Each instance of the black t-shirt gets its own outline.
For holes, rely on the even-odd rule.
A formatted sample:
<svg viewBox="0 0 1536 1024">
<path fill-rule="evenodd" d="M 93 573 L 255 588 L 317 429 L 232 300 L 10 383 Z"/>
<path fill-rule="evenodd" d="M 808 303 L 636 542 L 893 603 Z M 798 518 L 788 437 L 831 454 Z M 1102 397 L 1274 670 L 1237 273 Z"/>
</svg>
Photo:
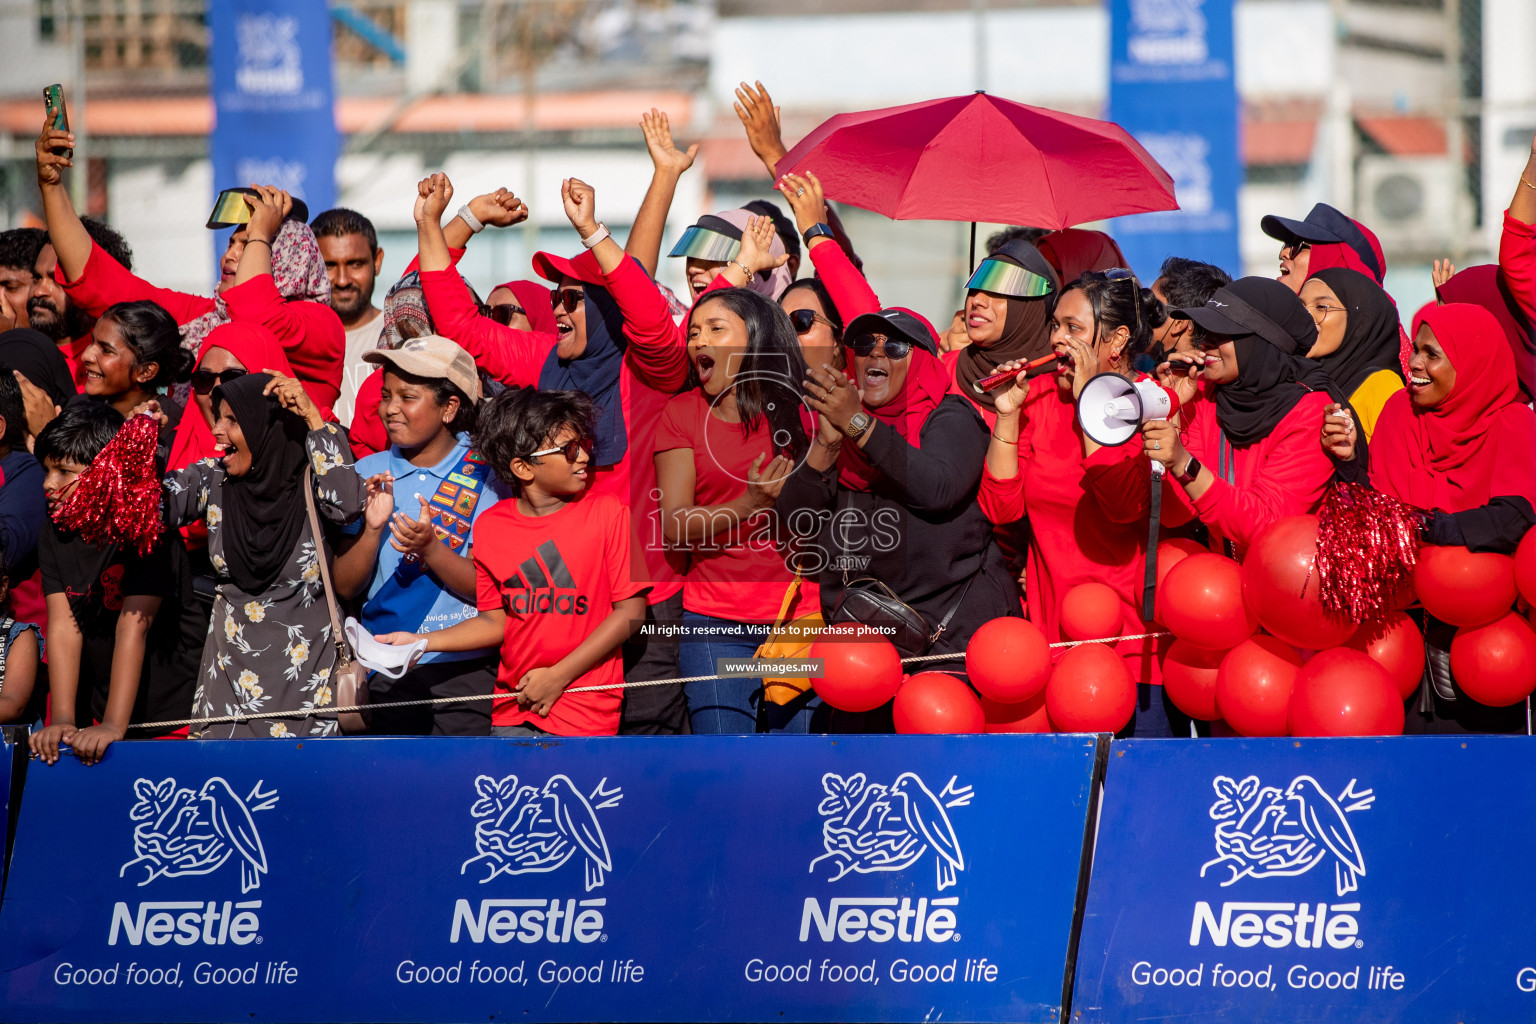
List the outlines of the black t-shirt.
<svg viewBox="0 0 1536 1024">
<path fill-rule="evenodd" d="M 130 722 L 157 721 L 190 717 L 198 669 L 208 627 L 206 607 L 193 599 L 186 551 L 177 532 L 167 530 L 158 546 L 145 557 L 114 545 L 96 546 L 49 523 L 40 537 L 39 552 L 44 594 L 63 593 L 68 597 L 83 638 L 76 713 L 77 725 L 101 720 L 107 705 L 118 615 L 128 597 L 153 596 L 163 599 L 146 640 L 146 655 Z M 131 736 L 141 737 L 154 734 L 136 730 Z"/>
</svg>

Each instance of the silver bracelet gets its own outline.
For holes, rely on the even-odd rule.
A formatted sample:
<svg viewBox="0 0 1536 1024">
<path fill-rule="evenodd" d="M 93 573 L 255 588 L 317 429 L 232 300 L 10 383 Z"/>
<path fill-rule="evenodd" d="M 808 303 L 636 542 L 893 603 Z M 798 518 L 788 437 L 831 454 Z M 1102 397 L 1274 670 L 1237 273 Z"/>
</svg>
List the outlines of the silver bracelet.
<svg viewBox="0 0 1536 1024">
<path fill-rule="evenodd" d="M 456 215 L 468 226 L 473 234 L 477 234 L 484 230 L 485 225 L 475 216 L 468 203 L 459 208 Z"/>
</svg>

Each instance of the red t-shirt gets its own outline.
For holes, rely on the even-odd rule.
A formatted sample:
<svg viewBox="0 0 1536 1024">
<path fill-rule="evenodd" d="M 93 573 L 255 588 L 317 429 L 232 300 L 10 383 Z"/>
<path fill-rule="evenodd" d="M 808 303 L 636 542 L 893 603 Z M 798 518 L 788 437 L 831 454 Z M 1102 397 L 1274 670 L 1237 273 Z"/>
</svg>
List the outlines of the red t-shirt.
<svg viewBox="0 0 1536 1024">
<path fill-rule="evenodd" d="M 589 496 L 545 517 L 521 514 L 516 500 L 500 501 L 474 522 L 472 540 L 477 579 L 477 606 L 480 611 L 505 610 L 507 617 L 497 682 L 498 692 L 510 693 L 531 669 L 553 666 L 583 641 L 608 616 L 616 602 L 645 594 L 645 587 L 630 582 L 630 533 L 627 515 L 621 503 L 607 496 Z M 557 735 L 616 735 L 623 692 L 620 688 L 560 696 L 547 717 L 540 717 L 511 700 L 496 702 L 491 721 L 498 726 L 528 723 Z M 622 683 L 622 655 L 618 648 L 570 686 L 576 687 Z"/>
<path fill-rule="evenodd" d="M 684 607 L 691 612 L 738 622 L 774 624 L 792 574 L 774 540 L 772 515 L 761 514 L 708 544 L 690 548 L 691 564 L 685 578 Z M 759 455 L 765 456 L 764 466 L 775 454 L 766 420 L 744 437 L 740 423 L 728 423 L 711 415 L 709 401 L 699 389 L 692 389 L 668 401 L 656 431 L 655 450 L 692 449 L 695 474 L 695 506 L 710 506 L 730 502 L 745 493 L 750 466 Z M 820 600 L 814 592 L 809 599 Z"/>
</svg>

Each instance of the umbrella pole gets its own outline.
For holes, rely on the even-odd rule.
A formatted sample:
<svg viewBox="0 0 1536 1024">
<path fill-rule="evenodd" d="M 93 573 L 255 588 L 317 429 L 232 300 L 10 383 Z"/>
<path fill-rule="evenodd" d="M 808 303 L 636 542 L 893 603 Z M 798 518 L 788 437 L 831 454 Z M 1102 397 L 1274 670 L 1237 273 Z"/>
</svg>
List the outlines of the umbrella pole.
<svg viewBox="0 0 1536 1024">
<path fill-rule="evenodd" d="M 968 275 L 974 272 L 976 263 L 976 230 L 977 226 L 976 222 L 971 222 L 970 226 L 969 263 Z"/>
</svg>

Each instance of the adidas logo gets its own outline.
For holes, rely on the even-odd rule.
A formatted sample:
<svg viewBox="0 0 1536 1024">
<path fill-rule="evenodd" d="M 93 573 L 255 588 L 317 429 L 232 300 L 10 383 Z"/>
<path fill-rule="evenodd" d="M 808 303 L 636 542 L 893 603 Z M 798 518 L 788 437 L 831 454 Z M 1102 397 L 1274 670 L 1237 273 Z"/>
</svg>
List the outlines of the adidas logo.
<svg viewBox="0 0 1536 1024">
<path fill-rule="evenodd" d="M 577 585 L 552 539 L 539 546 L 535 555 L 522 563 L 518 571 L 502 582 L 503 602 L 508 614 L 537 614 L 586 615 L 589 604 L 588 597 L 576 592 Z"/>
</svg>

